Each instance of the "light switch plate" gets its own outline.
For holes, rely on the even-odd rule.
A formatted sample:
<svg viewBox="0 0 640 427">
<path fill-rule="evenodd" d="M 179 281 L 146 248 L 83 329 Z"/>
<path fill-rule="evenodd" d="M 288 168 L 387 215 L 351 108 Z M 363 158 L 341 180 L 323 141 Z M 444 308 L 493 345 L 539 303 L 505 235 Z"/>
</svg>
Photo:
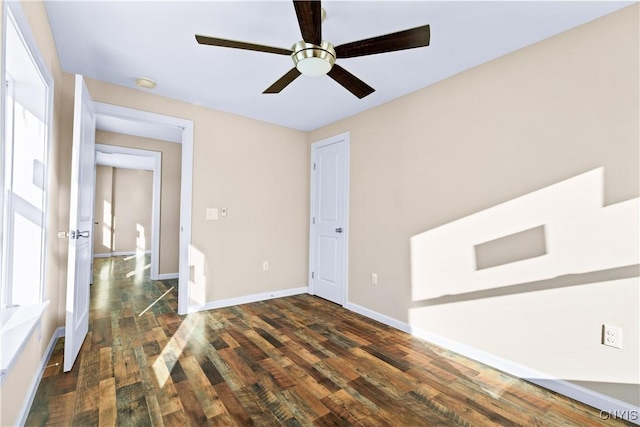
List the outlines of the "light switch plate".
<svg viewBox="0 0 640 427">
<path fill-rule="evenodd" d="M 206 219 L 209 220 L 218 220 L 219 216 L 219 212 L 218 208 L 207 208 L 206 211 Z"/>
</svg>

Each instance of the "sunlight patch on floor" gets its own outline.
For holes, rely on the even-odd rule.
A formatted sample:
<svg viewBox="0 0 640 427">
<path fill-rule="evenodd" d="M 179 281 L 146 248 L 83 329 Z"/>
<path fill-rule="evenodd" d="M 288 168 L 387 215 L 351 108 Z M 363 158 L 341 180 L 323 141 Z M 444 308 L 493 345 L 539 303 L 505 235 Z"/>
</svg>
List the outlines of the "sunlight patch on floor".
<svg viewBox="0 0 640 427">
<path fill-rule="evenodd" d="M 192 316 L 186 318 L 171 338 L 153 364 L 152 368 L 161 389 L 165 385 L 170 376 L 170 374 L 187 344 L 188 341 L 193 332 L 203 325 L 204 319 L 200 316 Z M 164 355 L 172 355 L 167 357 Z"/>
<path fill-rule="evenodd" d="M 173 286 L 163 294 L 153 302 L 139 314 L 139 317 L 143 315 L 144 313 L 150 309 L 158 302 L 170 292 L 174 289 L 175 286 Z"/>
</svg>

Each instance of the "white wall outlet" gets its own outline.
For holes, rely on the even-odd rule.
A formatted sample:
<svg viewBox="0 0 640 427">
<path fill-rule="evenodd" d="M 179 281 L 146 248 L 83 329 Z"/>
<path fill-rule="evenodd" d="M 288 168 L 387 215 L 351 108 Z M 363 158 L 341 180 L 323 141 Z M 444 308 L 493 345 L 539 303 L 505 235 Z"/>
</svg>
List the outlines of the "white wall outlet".
<svg viewBox="0 0 640 427">
<path fill-rule="evenodd" d="M 378 275 L 376 273 L 372 273 L 371 276 L 371 284 L 373 285 L 377 285 L 378 283 Z"/>
<path fill-rule="evenodd" d="M 262 267 L 263 271 L 268 271 L 269 269 L 269 262 L 267 261 L 263 261 L 263 265 Z"/>
<path fill-rule="evenodd" d="M 206 211 L 206 220 L 218 220 L 218 216 L 219 210 L 216 208 L 207 208 Z"/>
<path fill-rule="evenodd" d="M 621 328 L 608 325 L 604 324 L 602 328 L 602 345 L 608 346 L 620 349 L 622 348 L 622 330 Z"/>
<path fill-rule="evenodd" d="M 223 208 L 225 207 L 221 208 L 220 212 L 220 216 L 225 217 L 227 216 L 227 208 Z"/>
</svg>

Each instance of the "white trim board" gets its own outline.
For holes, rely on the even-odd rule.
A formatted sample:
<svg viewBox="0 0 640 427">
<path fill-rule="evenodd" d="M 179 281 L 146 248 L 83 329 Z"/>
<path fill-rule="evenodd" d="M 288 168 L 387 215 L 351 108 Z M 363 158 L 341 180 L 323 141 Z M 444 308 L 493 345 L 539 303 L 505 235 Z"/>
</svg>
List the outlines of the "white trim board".
<svg viewBox="0 0 640 427">
<path fill-rule="evenodd" d="M 94 101 L 97 116 L 103 118 L 107 116 L 118 118 L 112 122 L 121 124 L 126 122 L 141 123 L 142 127 L 132 126 L 139 130 L 144 127 L 144 132 L 140 133 L 126 126 L 115 126 L 108 129 L 111 131 L 166 140 L 173 142 L 179 141 L 182 149 L 181 158 L 180 234 L 179 255 L 178 313 L 182 315 L 189 311 L 189 288 L 188 284 L 190 275 L 189 247 L 191 242 L 192 200 L 193 139 L 194 135 L 194 126 L 193 121 L 165 115 L 138 110 Z M 167 131 L 172 131 L 178 129 L 180 138 L 176 137 L 162 138 L 168 132 L 160 132 L 162 135 L 153 136 L 145 133 L 154 126 Z M 98 124 L 98 129 L 107 129 L 102 127 Z"/>
<path fill-rule="evenodd" d="M 157 279 L 154 280 L 163 280 L 178 279 L 179 277 L 179 273 L 162 273 L 164 274 L 159 274 Z"/>
<path fill-rule="evenodd" d="M 51 338 L 40 362 L 30 385 L 16 420 L 16 425 L 23 426 L 25 423 L 34 400 L 40 382 L 48 361 L 49 361 L 54 349 L 57 340 L 65 335 L 65 327 L 58 327 L 53 333 Z"/>
<path fill-rule="evenodd" d="M 46 124 L 45 141 L 46 139 L 43 155 L 46 176 L 43 183 L 44 200 L 43 198 L 42 224 L 40 256 L 42 260 L 41 264 L 39 294 L 39 302 L 44 302 L 47 265 L 46 249 L 49 243 L 49 231 L 51 227 L 51 221 L 49 185 L 51 178 L 56 172 L 51 166 L 51 149 L 53 133 L 53 125 L 55 81 L 33 33 L 20 1 L 7 1 L 1 3 L 0 24 L 0 37 L 2 41 L 0 49 L 0 73 L 4 83 L 0 86 L 0 111 L 5 112 L 8 86 L 4 82 L 7 72 L 6 62 L 7 46 L 7 30 L 9 21 L 12 21 L 21 41 L 46 88 L 45 112 L 41 120 Z M 4 171 L 0 177 L 0 207 L 0 268 L 8 271 L 14 267 L 10 265 L 3 265 L 7 254 L 5 230 L 5 222 L 9 220 L 5 216 Z M 6 149 L 5 132 L 5 117 L 0 120 L 0 162 L 4 170 Z M 1 292 L 11 292 L 10 287 L 4 286 Z M 6 278 L 7 271 L 2 272 Z"/>
<path fill-rule="evenodd" d="M 40 329 L 41 321 L 44 312 L 51 302 L 48 300 L 41 303 L 21 306 L 14 306 L 8 309 L 7 313 L 12 313 L 5 321 L 0 329 L 0 352 L 2 356 L 0 358 L 0 388 L 2 386 L 34 332 L 37 328 L 38 340 L 40 337 Z"/>
<path fill-rule="evenodd" d="M 640 413 L 640 408 L 628 403 L 561 379 L 556 378 L 526 366 L 508 360 L 426 331 L 356 304 L 348 302 L 345 308 L 359 314 L 410 334 L 416 337 L 504 372 L 576 400 L 585 404 L 606 412 L 618 410 L 620 414 L 626 411 Z M 640 419 L 626 420 L 640 425 Z"/>
<path fill-rule="evenodd" d="M 121 251 L 119 252 L 93 254 L 93 258 L 105 258 L 117 256 L 127 256 L 138 255 L 139 252 L 135 251 Z M 152 251 L 145 251 L 144 253 L 145 255 L 152 254 Z M 158 279 L 150 278 L 153 280 L 157 280 Z M 153 257 L 152 260 L 153 262 Z"/>
<path fill-rule="evenodd" d="M 309 289 L 306 285 L 303 287 L 295 288 L 262 293 L 233 298 L 223 299 L 209 302 L 202 306 L 193 305 L 189 306 L 189 313 L 193 313 L 195 312 L 215 309 L 244 304 L 263 301 L 271 299 L 284 297 L 308 293 Z"/>
</svg>

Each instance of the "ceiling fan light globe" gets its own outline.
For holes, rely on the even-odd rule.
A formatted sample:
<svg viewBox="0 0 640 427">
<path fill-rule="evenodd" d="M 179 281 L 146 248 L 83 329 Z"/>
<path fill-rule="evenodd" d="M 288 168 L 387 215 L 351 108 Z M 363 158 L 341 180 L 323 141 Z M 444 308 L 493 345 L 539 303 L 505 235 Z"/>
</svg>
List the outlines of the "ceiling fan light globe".
<svg viewBox="0 0 640 427">
<path fill-rule="evenodd" d="M 316 77 L 321 76 L 327 74 L 331 70 L 332 66 L 330 62 L 325 59 L 317 57 L 308 57 L 300 60 L 296 63 L 296 67 L 301 74 L 312 77 Z"/>
<path fill-rule="evenodd" d="M 336 57 L 333 45 L 325 40 L 320 46 L 300 41 L 295 44 L 292 48 L 293 51 L 292 58 L 296 67 L 301 74 L 314 77 L 324 75 L 328 73 L 334 65 Z"/>
</svg>

